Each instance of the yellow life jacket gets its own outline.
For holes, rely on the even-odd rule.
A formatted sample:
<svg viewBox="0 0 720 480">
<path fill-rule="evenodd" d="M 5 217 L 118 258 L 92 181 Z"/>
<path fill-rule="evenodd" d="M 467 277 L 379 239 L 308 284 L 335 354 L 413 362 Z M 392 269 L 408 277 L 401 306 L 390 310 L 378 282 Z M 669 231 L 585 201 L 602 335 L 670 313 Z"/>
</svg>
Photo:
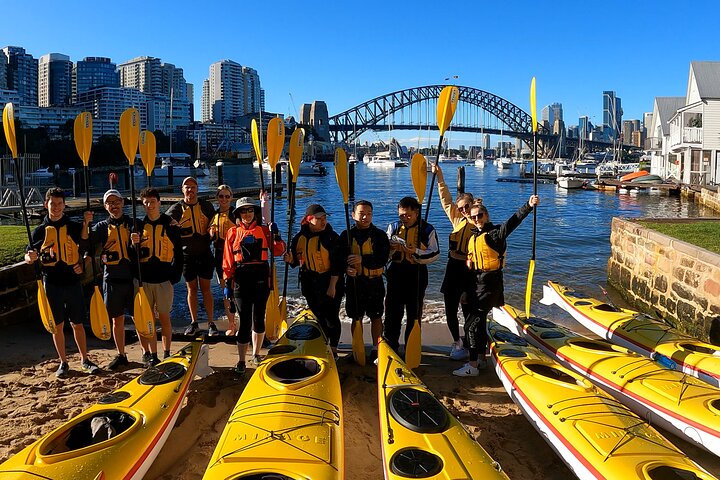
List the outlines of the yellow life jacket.
<svg viewBox="0 0 720 480">
<path fill-rule="evenodd" d="M 45 237 L 43 243 L 40 248 L 40 253 L 39 257 L 42 265 L 50 267 L 55 265 L 61 261 L 70 266 L 77 264 L 79 260 L 79 247 L 67 232 L 67 226 L 63 225 L 58 228 L 49 225 L 45 227 Z"/>
<path fill-rule="evenodd" d="M 505 265 L 505 257 L 489 246 L 487 242 L 487 232 L 477 235 L 472 236 L 468 244 L 468 258 L 472 263 L 473 269 L 476 271 L 487 272 L 501 270 Z"/>
<path fill-rule="evenodd" d="M 425 250 L 429 247 L 420 239 L 419 246 L 415 245 L 418 240 L 418 223 L 408 228 L 406 228 L 401 222 L 399 228 L 394 236 L 401 238 L 404 240 L 407 246 L 416 246 L 417 249 Z M 392 256 L 392 261 L 395 263 L 400 263 L 404 262 L 411 263 L 417 263 L 414 257 L 410 254 L 406 254 L 405 252 L 398 250 Z"/>
<path fill-rule="evenodd" d="M 324 247 L 320 241 L 320 236 L 318 235 L 309 238 L 303 234 L 298 240 L 296 248 L 296 254 L 301 265 L 304 269 L 319 273 L 324 273 L 330 271 L 330 252 Z"/>
<path fill-rule="evenodd" d="M 449 249 L 451 254 L 455 253 L 457 258 L 465 258 L 468 251 L 468 243 L 472 234 L 473 225 L 464 217 L 453 229 L 449 237 Z"/>
<path fill-rule="evenodd" d="M 235 226 L 235 224 L 229 216 L 230 211 L 225 212 L 219 212 L 214 215 L 210 223 L 210 226 L 216 226 L 216 233 L 215 244 L 216 248 L 220 248 L 225 240 L 227 233 L 229 229 Z"/>
<path fill-rule="evenodd" d="M 353 238 L 350 251 L 351 251 L 351 254 L 360 255 L 373 255 L 373 247 L 372 242 L 370 238 L 366 239 L 361 245 L 358 244 L 357 239 Z M 363 276 L 370 278 L 375 278 L 381 276 L 384 270 L 384 268 L 371 269 L 364 266 L 363 265 L 359 274 Z"/>
<path fill-rule="evenodd" d="M 207 234 L 210 223 L 210 219 L 203 213 L 199 201 L 193 205 L 188 205 L 183 203 L 182 207 L 183 211 L 179 222 L 181 238 L 185 238 L 193 236 L 194 234 L 203 235 Z"/>
<path fill-rule="evenodd" d="M 154 225 L 146 223 L 143 228 L 141 239 L 139 255 L 140 255 L 140 262 L 147 262 L 153 258 L 157 258 L 161 262 L 168 263 L 172 263 L 174 259 L 174 245 L 167 234 L 166 227 L 160 224 Z"/>
<path fill-rule="evenodd" d="M 130 243 L 130 233 L 126 225 L 115 225 L 108 223 L 108 236 L 103 248 L 101 259 L 105 265 L 117 265 L 123 260 L 129 260 L 128 247 Z"/>
</svg>

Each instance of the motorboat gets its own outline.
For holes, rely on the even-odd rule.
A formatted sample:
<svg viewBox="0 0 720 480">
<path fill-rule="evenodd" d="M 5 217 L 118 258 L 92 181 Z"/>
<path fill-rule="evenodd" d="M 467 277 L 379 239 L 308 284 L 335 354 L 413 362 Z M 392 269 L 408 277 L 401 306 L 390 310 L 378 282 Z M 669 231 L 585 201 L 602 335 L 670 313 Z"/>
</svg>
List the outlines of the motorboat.
<svg viewBox="0 0 720 480">
<path fill-rule="evenodd" d="M 511 169 L 513 164 L 513 162 L 512 158 L 508 157 L 500 157 L 496 159 L 496 165 L 500 170 L 507 169 Z"/>
<path fill-rule="evenodd" d="M 43 167 L 36 170 L 36 171 L 29 174 L 28 177 L 35 179 L 50 179 L 55 177 L 55 172 L 49 167 Z"/>
<path fill-rule="evenodd" d="M 557 178 L 556 182 L 559 188 L 566 189 L 579 189 L 583 188 L 586 183 L 584 179 L 570 176 L 563 176 Z"/>
<path fill-rule="evenodd" d="M 189 159 L 179 161 L 174 159 L 162 158 L 160 165 L 156 165 L 153 171 L 153 176 L 158 177 L 168 177 L 171 165 L 174 177 L 185 177 L 189 176 L 198 177 L 202 177 L 209 176 L 210 172 L 208 166 L 203 162 L 197 161 L 190 163 Z M 135 162 L 135 176 L 145 176 L 146 172 L 141 162 Z"/>
<path fill-rule="evenodd" d="M 301 162 L 298 176 L 327 176 L 327 170 L 324 165 L 320 162 L 316 161 L 312 161 L 308 162 Z"/>
<path fill-rule="evenodd" d="M 381 151 L 376 154 L 369 162 L 367 162 L 368 167 L 392 168 L 399 167 L 408 167 L 408 162 L 403 160 L 398 156 L 392 155 L 390 151 Z"/>
</svg>

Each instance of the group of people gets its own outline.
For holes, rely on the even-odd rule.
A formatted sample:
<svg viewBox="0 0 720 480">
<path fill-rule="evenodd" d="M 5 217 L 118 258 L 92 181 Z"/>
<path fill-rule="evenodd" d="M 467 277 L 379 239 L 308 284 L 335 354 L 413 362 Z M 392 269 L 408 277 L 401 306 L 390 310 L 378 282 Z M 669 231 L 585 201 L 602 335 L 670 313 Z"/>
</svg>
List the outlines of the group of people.
<svg viewBox="0 0 720 480">
<path fill-rule="evenodd" d="M 61 362 L 56 374 L 59 378 L 69 374 L 63 331 L 64 320 L 70 320 L 85 372 L 94 373 L 100 369 L 88 358 L 83 322 L 86 309 L 80 279 L 85 267 L 83 258 L 94 259 L 98 253 L 103 267 L 103 298 L 111 323 L 117 354 L 107 367 L 113 370 L 128 364 L 125 348 L 125 313 L 131 314 L 139 278 L 161 328 L 164 357 L 170 356 L 172 328 L 170 322 L 174 284 L 184 278 L 191 321 L 184 333 L 192 336 L 198 329 L 199 294 L 206 310 L 209 336 L 220 334 L 215 323 L 211 280 L 215 273 L 222 289 L 224 308 L 230 325 L 225 335 L 235 335 L 239 359 L 235 371 L 245 373 L 247 348 L 252 344 L 252 363 L 258 364 L 265 334 L 266 305 L 271 286 L 270 260 L 281 255 L 288 266 L 299 268 L 301 292 L 321 326 L 335 355 L 341 334 L 340 307 L 344 295 L 347 313 L 354 324 L 369 316 L 373 344 L 370 359 L 377 359 L 377 341 L 382 336 L 393 349 L 399 350 L 403 315 L 406 319 L 405 343 L 415 322 L 421 320 L 429 265 L 441 256 L 436 229 L 420 218 L 421 206 L 414 197 L 403 197 L 398 204 L 398 219 L 383 230 L 373 225 L 373 204 L 366 200 L 355 201 L 352 211 L 353 226 L 338 235 L 330 225 L 324 208 L 316 203 L 307 207 L 299 231 L 287 245 L 270 219 L 267 193 L 261 192 L 259 202 L 245 196 L 232 207 L 233 190 L 225 184 L 217 187 L 217 210 L 209 200 L 199 200 L 197 180 L 188 176 L 181 184 L 183 198 L 161 213 L 159 191 L 150 187 L 139 192 L 146 215 L 134 222 L 124 211 L 124 197 L 116 190 L 107 190 L 102 200 L 109 217 L 93 225 L 93 212 L 85 212 L 82 225 L 66 217 L 64 191 L 52 187 L 44 197 L 49 216 L 32 232 L 32 242 L 24 258 L 28 264 L 40 260 L 47 297 L 57 326 L 53 338 Z M 435 166 L 441 203 L 453 226 L 449 241 L 448 264 L 442 285 L 448 326 L 453 340 L 450 358 L 469 362 L 452 373 L 459 376 L 476 376 L 483 367 L 486 342 L 485 323 L 490 308 L 504 304 L 502 269 L 505 261 L 506 239 L 540 201 L 534 194 L 508 221 L 500 225 L 491 224 L 486 206 L 469 194 L 460 194 L 454 202 L 439 167 Z M 145 367 L 159 363 L 157 339 L 140 337 Z M 460 305 L 465 319 L 464 338 L 460 336 L 458 313 Z"/>
</svg>

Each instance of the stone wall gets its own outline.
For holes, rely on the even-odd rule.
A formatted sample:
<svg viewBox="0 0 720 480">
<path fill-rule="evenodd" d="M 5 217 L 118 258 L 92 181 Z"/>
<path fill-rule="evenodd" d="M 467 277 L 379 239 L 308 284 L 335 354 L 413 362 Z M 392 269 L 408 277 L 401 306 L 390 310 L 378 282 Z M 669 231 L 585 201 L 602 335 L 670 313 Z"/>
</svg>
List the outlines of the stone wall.
<svg viewBox="0 0 720 480">
<path fill-rule="evenodd" d="M 706 340 L 713 318 L 720 318 L 720 255 L 713 253 L 646 228 L 627 219 L 613 218 L 611 236 L 611 256 L 608 262 L 608 281 L 635 307 L 648 313 L 659 313 L 662 317 L 678 320 L 680 329 Z M 656 222 L 664 220 L 652 219 Z"/>
<path fill-rule="evenodd" d="M 696 197 L 696 201 L 701 204 L 706 206 L 720 213 L 720 189 L 716 188 L 712 190 L 707 188 L 702 188 L 699 196 Z"/>
<path fill-rule="evenodd" d="M 17 264 L 0 268 L 0 327 L 23 322 L 42 329 L 37 304 L 37 286 L 33 267 L 22 262 Z"/>
</svg>

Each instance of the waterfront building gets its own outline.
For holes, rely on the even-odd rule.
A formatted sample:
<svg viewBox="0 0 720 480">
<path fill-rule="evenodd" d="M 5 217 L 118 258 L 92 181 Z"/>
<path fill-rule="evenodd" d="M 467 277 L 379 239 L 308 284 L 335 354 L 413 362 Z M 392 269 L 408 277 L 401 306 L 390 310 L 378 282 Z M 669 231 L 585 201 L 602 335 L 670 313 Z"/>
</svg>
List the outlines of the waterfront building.
<svg viewBox="0 0 720 480">
<path fill-rule="evenodd" d="M 3 50 L 0 50 L 0 91 L 7 90 L 7 66 L 8 60 Z"/>
<path fill-rule="evenodd" d="M 57 53 L 50 53 L 40 57 L 38 64 L 38 107 L 64 106 L 69 105 L 71 100 L 72 80 L 72 69 L 73 65 L 69 56 Z"/>
<path fill-rule="evenodd" d="M 7 84 L 6 86 L 8 90 L 16 90 L 19 95 L 21 104 L 29 106 L 38 106 L 38 61 L 31 55 L 26 53 L 24 48 L 15 46 L 7 46 L 1 49 L 7 61 L 6 72 Z"/>
<path fill-rule="evenodd" d="M 23 128 L 29 129 L 44 128 L 49 138 L 57 140 L 68 134 L 66 127 L 68 121 L 72 122 L 81 111 L 79 108 L 73 106 L 53 107 L 42 107 L 26 105 L 17 102 L 15 109 L 15 118 L 22 123 Z"/>
<path fill-rule="evenodd" d="M 680 172 L 678 164 L 675 157 L 670 158 L 670 152 L 669 148 L 670 140 L 670 134 L 669 121 L 676 111 L 685 104 L 685 97 L 656 97 L 654 101 L 652 119 L 648 127 L 648 137 L 645 142 L 645 150 L 649 152 L 651 161 L 651 173 L 659 175 L 663 178 L 672 177 L 680 180 Z"/>
<path fill-rule="evenodd" d="M 102 57 L 85 57 L 84 59 L 75 63 L 72 72 L 72 103 L 76 103 L 78 95 L 94 88 L 101 87 L 120 87 L 120 79 L 116 64 L 112 62 L 110 58 Z"/>
<path fill-rule="evenodd" d="M 620 132 L 620 127 L 622 124 L 622 116 L 623 112 L 621 106 L 621 99 L 616 96 L 616 92 L 612 91 L 603 91 L 603 131 L 607 133 L 608 140 L 614 141 Z"/>
<path fill-rule="evenodd" d="M 678 177 L 682 182 L 699 185 L 718 183 L 720 179 L 720 62 L 697 61 L 691 63 L 687 88 L 683 106 L 679 108 L 669 120 L 669 150 L 668 161 L 674 161 L 679 168 Z"/>
<path fill-rule="evenodd" d="M 75 106 L 81 111 L 91 112 L 93 119 L 93 137 L 95 141 L 102 135 L 119 136 L 119 119 L 123 111 L 131 107 L 137 108 L 140 114 L 140 125 L 142 130 L 147 129 L 147 108 L 148 96 L 137 89 L 118 87 L 99 87 L 79 94 Z"/>
<path fill-rule="evenodd" d="M 260 85 L 260 79 L 257 71 L 249 67 L 245 67 L 234 61 L 225 59 L 214 63 L 209 67 L 209 78 L 204 81 L 201 106 L 202 122 L 222 123 L 228 121 L 235 121 L 244 115 L 258 112 L 264 110 L 264 92 Z"/>
</svg>

